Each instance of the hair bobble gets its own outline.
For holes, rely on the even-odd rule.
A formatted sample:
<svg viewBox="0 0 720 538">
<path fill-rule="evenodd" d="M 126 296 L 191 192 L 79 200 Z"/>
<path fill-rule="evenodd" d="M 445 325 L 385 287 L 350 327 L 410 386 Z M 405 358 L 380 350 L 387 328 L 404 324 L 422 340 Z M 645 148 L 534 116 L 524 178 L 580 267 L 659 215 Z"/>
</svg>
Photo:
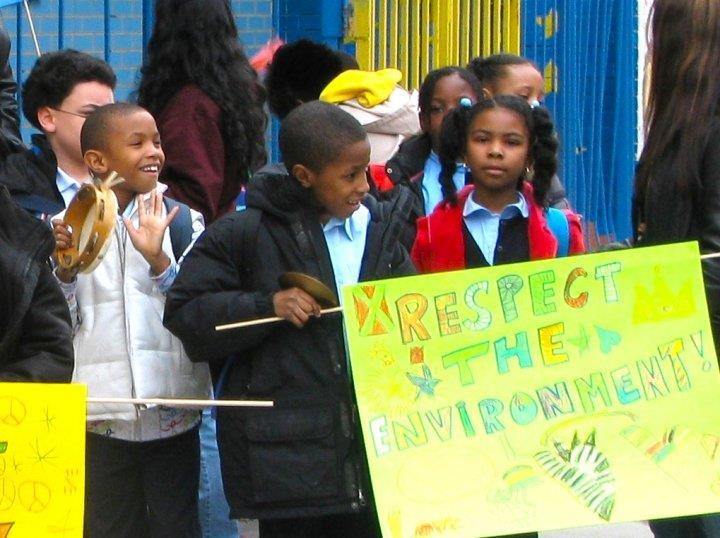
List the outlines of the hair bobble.
<svg viewBox="0 0 720 538">
<path fill-rule="evenodd" d="M 473 105 L 472 100 L 468 97 L 462 97 L 459 101 L 459 105 L 462 107 L 467 109 L 472 107 Z"/>
</svg>

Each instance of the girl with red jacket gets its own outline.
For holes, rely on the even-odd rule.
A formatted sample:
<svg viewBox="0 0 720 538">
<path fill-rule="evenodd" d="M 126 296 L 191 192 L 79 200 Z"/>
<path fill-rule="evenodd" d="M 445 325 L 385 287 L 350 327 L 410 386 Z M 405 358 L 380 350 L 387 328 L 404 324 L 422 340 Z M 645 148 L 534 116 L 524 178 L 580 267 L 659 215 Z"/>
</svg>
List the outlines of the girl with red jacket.
<svg viewBox="0 0 720 538">
<path fill-rule="evenodd" d="M 421 272 L 434 272 L 552 258 L 565 254 L 583 253 L 585 249 L 579 217 L 568 210 L 553 215 L 559 217 L 566 233 L 557 235 L 558 224 L 550 225 L 546 197 L 557 166 L 558 144 L 549 115 L 544 108 L 531 108 L 525 100 L 515 96 L 499 96 L 472 104 L 468 101 L 451 112 L 444 121 L 440 139 L 441 181 L 444 200 L 430 215 L 418 220 L 416 240 L 412 250 L 413 261 Z M 463 155 L 473 182 L 458 192 L 452 179 L 457 155 Z M 568 244 L 564 253 L 562 243 Z"/>
</svg>

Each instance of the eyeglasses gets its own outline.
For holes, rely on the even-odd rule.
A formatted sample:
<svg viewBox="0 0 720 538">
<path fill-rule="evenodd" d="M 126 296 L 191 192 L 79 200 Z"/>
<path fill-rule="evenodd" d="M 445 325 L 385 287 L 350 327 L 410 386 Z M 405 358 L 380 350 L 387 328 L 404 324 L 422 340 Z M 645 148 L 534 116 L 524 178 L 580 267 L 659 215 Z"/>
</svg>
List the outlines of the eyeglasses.
<svg viewBox="0 0 720 538">
<path fill-rule="evenodd" d="M 57 108 L 52 107 L 48 107 L 55 111 L 71 115 L 85 119 L 94 111 L 89 111 L 80 113 L 76 112 L 73 112 Z"/>
</svg>

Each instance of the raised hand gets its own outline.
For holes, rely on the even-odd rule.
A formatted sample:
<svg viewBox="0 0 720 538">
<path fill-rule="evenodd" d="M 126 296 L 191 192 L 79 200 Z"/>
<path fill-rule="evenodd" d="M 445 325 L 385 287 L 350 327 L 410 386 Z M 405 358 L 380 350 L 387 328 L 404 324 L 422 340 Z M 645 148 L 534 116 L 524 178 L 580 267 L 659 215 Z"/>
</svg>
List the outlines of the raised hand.
<svg viewBox="0 0 720 538">
<path fill-rule="evenodd" d="M 136 228 L 130 220 L 125 217 L 123 220 L 132 244 L 150 265 L 153 273 L 159 275 L 167 269 L 170 263 L 170 258 L 162 251 L 162 244 L 165 231 L 177 213 L 180 207 L 175 207 L 164 217 L 163 212 L 163 195 L 154 189 L 146 203 L 142 195 L 137 195 L 136 199 L 138 215 L 138 227 Z"/>
</svg>

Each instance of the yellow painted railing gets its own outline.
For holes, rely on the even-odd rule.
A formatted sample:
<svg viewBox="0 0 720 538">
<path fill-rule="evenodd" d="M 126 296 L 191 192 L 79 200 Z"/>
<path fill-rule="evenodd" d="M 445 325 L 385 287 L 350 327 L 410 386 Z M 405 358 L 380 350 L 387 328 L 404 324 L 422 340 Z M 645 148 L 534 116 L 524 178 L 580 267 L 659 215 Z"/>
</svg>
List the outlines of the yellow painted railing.
<svg viewBox="0 0 720 538">
<path fill-rule="evenodd" d="M 403 72 L 405 85 L 417 88 L 429 70 L 448 65 L 464 65 L 473 57 L 504 51 L 518 54 L 520 50 L 520 0 L 352 0 L 349 6 L 345 41 L 356 44 L 356 55 L 361 68 L 373 70 L 394 66 Z"/>
</svg>

